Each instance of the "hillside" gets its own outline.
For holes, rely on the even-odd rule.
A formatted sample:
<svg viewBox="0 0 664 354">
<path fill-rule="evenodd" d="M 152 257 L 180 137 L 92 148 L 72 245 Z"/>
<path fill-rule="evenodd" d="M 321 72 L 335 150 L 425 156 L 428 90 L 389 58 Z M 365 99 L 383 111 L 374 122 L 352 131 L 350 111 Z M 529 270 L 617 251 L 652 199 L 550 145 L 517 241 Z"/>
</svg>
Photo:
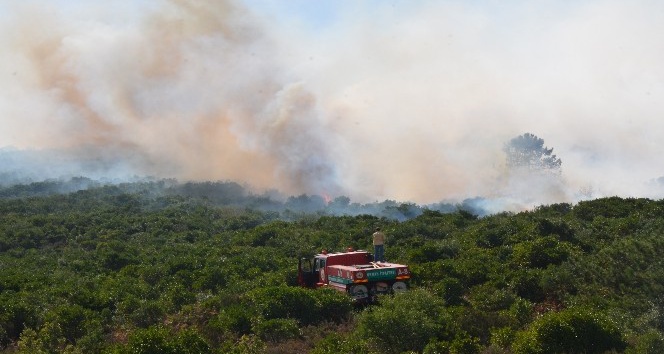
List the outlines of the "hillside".
<svg viewBox="0 0 664 354">
<path fill-rule="evenodd" d="M 98 185 L 82 179 L 84 187 L 55 190 L 49 183 L 0 188 L 0 348 L 9 353 L 417 353 L 603 353 L 608 351 L 634 353 L 660 353 L 664 345 L 664 217 L 664 200 L 608 198 L 569 204 L 546 205 L 527 212 L 479 216 L 470 209 L 449 205 L 438 210 L 406 204 L 388 203 L 380 206 L 391 213 L 373 213 L 358 204 L 354 213 L 326 212 L 334 202 L 351 207 L 347 200 L 322 201 L 305 195 L 270 205 L 264 196 L 246 196 L 241 187 L 168 184 L 163 182 L 125 184 L 121 186 Z M 297 259 L 323 249 L 369 249 L 371 229 L 380 225 L 387 234 L 386 259 L 409 265 L 414 276 L 409 293 L 383 297 L 377 306 L 355 307 L 343 293 L 294 287 Z M 305 202 L 322 203 L 322 211 L 309 213 Z"/>
</svg>

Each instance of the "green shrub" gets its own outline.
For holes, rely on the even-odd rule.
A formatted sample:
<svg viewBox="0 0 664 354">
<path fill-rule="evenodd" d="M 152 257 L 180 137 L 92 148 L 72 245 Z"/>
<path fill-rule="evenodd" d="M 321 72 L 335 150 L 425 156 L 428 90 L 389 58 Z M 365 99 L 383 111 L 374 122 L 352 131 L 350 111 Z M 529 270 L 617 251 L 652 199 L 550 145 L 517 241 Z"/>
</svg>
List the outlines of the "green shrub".
<svg viewBox="0 0 664 354">
<path fill-rule="evenodd" d="M 270 319 L 258 322 L 254 327 L 254 331 L 258 337 L 265 341 L 276 342 L 297 338 L 300 336 L 300 330 L 297 321 L 293 319 L 277 318 L 275 319 Z"/>
<path fill-rule="evenodd" d="M 310 354 L 336 354 L 340 353 L 351 354 L 362 354 L 369 353 L 370 351 L 366 342 L 363 338 L 359 338 L 359 336 L 351 334 L 350 335 L 337 333 L 331 333 L 317 343 Z"/>
<path fill-rule="evenodd" d="M 622 351 L 626 345 L 622 338 L 617 326 L 599 314 L 589 311 L 573 309 L 568 309 L 558 312 L 549 312 L 533 322 L 527 330 L 517 333 L 516 339 L 512 347 L 513 353 L 519 354 L 568 353 L 603 353 L 607 351 L 615 350 Z"/>
<path fill-rule="evenodd" d="M 514 303 L 516 296 L 507 289 L 497 288 L 485 282 L 484 284 L 473 287 L 468 296 L 469 303 L 476 309 L 484 311 L 495 311 L 509 308 Z"/>
<path fill-rule="evenodd" d="M 237 305 L 232 305 L 221 309 L 217 317 L 213 319 L 211 325 L 216 328 L 224 331 L 231 332 L 242 335 L 251 333 L 251 312 L 246 310 L 247 308 L 239 304 Z"/>
<path fill-rule="evenodd" d="M 46 318 L 59 326 L 62 336 L 70 343 L 75 343 L 77 339 L 84 335 L 86 332 L 86 316 L 88 315 L 86 310 L 80 306 L 76 305 L 70 305 L 64 306 L 64 305 L 57 308 L 49 314 Z"/>
<path fill-rule="evenodd" d="M 138 308 L 130 315 L 130 317 L 136 326 L 144 328 L 157 324 L 161 322 L 165 315 L 165 311 L 159 303 L 155 301 L 141 301 Z"/>
<path fill-rule="evenodd" d="M 450 343 L 446 341 L 431 340 L 428 344 L 427 344 L 423 350 L 422 354 L 446 354 L 450 353 Z"/>
<path fill-rule="evenodd" d="M 310 290 L 297 287 L 277 286 L 269 287 L 259 288 L 251 292 L 248 297 L 249 303 L 246 305 L 252 305 L 256 307 L 265 319 L 288 318 L 293 318 L 298 320 L 303 324 L 309 324 L 315 322 L 319 315 L 313 311 L 316 307 L 316 302 Z"/>
<path fill-rule="evenodd" d="M 384 297 L 381 301 L 381 305 L 364 312 L 358 318 L 358 331 L 364 337 L 369 339 L 378 350 L 387 353 L 400 353 L 406 351 L 416 351 L 421 352 L 432 339 L 449 337 L 447 329 L 451 319 L 444 309 L 444 305 L 442 300 L 421 289 L 408 292 L 389 297 Z"/>
<path fill-rule="evenodd" d="M 450 350 L 450 354 L 474 354 L 479 353 L 481 347 L 479 341 L 479 339 L 465 335 L 459 335 L 451 342 L 449 352 Z"/>
<path fill-rule="evenodd" d="M 302 325 L 306 325 L 326 321 L 342 321 L 352 310 L 352 303 L 346 294 L 330 289 L 311 290 L 298 287 L 278 286 L 271 286 L 257 289 L 249 293 L 247 299 L 247 305 L 257 308 L 259 314 L 266 319 L 287 318 L 295 319 Z"/>
<path fill-rule="evenodd" d="M 507 316 L 514 321 L 516 326 L 520 326 L 524 325 L 532 320 L 533 314 L 533 304 L 529 301 L 518 297 L 506 312 Z"/>
<path fill-rule="evenodd" d="M 21 334 L 20 338 L 18 342 L 18 353 L 35 354 L 44 354 L 49 353 L 48 346 L 39 336 L 37 332 L 30 328 L 26 328 Z"/>
<path fill-rule="evenodd" d="M 212 353 L 210 346 L 195 330 L 191 329 L 187 329 L 179 333 L 173 343 L 173 347 L 175 348 L 175 352 L 179 354 L 203 354 Z"/>
<path fill-rule="evenodd" d="M 189 329 L 183 331 L 175 335 L 167 328 L 160 326 L 153 326 L 148 328 L 135 330 L 128 338 L 128 342 L 124 349 L 127 352 L 133 354 L 206 354 L 212 352 L 209 345 L 206 342 L 196 331 Z"/>
<path fill-rule="evenodd" d="M 514 246 L 513 253 L 513 261 L 516 265 L 524 267 L 541 268 L 545 268 L 551 264 L 558 265 L 568 258 L 571 251 L 571 246 L 566 242 L 562 242 L 553 236 L 545 236 L 537 238 L 533 241 L 528 241 L 522 242 Z"/>
<path fill-rule="evenodd" d="M 134 330 L 128 339 L 127 348 L 130 353 L 135 354 L 176 354 L 175 347 L 171 340 L 171 334 L 167 329 L 159 326 L 155 326 L 147 328 Z"/>
<path fill-rule="evenodd" d="M 443 299 L 447 305 L 453 306 L 463 303 L 463 297 L 465 289 L 461 281 L 456 278 L 450 277 L 444 277 L 438 282 L 433 286 L 435 293 Z"/>
<path fill-rule="evenodd" d="M 331 321 L 339 323 L 347 318 L 353 310 L 353 303 L 350 297 L 345 293 L 329 288 L 322 288 L 312 293 L 312 294 L 316 301 L 316 311 L 319 315 L 317 321 Z"/>
<path fill-rule="evenodd" d="M 664 354 L 664 334 L 656 330 L 650 330 L 636 338 L 636 343 L 625 351 L 626 354 Z"/>
<path fill-rule="evenodd" d="M 264 354 L 267 349 L 267 345 L 259 338 L 253 335 L 243 335 L 240 339 L 236 341 L 228 342 L 224 343 L 221 348 L 220 353 L 234 354 Z"/>
<path fill-rule="evenodd" d="M 515 330 L 509 327 L 503 327 L 499 328 L 493 328 L 491 331 L 491 336 L 490 343 L 494 346 L 502 348 L 509 348 L 514 340 L 515 334 Z"/>
</svg>

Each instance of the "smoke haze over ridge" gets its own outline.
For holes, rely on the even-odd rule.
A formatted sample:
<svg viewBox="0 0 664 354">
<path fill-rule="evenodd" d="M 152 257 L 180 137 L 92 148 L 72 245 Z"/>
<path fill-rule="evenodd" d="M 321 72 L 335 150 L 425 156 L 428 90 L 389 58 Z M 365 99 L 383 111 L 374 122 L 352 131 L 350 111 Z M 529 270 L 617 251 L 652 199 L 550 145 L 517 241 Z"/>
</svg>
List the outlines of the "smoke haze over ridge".
<svg viewBox="0 0 664 354">
<path fill-rule="evenodd" d="M 258 188 L 275 188 L 288 193 L 346 195 L 357 201 L 392 199 L 429 203 L 447 199 L 481 196 L 506 199 L 508 204 L 525 205 L 576 201 L 582 189 L 594 197 L 606 195 L 662 197 L 662 185 L 648 183 L 664 175 L 664 41 L 664 4 L 654 1 L 504 2 L 462 1 L 322 2 L 326 14 L 308 12 L 304 1 L 293 1 L 288 7 L 277 1 L 158 0 L 133 2 L 74 2 L 49 8 L 32 4 L 2 4 L 0 20 L 0 88 L 0 145 L 23 150 L 45 150 L 53 154 L 53 174 L 139 174 L 199 180 L 238 180 Z M 529 131 L 540 137 L 563 160 L 563 183 L 507 177 L 502 147 L 511 138 Z"/>
</svg>

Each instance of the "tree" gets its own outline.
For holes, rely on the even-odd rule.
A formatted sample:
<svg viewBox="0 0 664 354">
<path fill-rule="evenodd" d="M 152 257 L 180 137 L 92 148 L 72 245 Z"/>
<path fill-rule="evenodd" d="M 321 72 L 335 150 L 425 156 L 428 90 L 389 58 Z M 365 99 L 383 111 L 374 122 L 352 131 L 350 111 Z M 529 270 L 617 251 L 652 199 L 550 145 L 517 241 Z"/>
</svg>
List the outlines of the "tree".
<svg viewBox="0 0 664 354">
<path fill-rule="evenodd" d="M 548 148 L 544 146 L 544 140 L 530 133 L 526 133 L 512 139 L 505 145 L 504 150 L 507 156 L 507 166 L 511 169 L 526 169 L 530 171 L 548 172 L 558 174 L 560 173 L 562 160 L 553 154 L 553 148 Z"/>
</svg>

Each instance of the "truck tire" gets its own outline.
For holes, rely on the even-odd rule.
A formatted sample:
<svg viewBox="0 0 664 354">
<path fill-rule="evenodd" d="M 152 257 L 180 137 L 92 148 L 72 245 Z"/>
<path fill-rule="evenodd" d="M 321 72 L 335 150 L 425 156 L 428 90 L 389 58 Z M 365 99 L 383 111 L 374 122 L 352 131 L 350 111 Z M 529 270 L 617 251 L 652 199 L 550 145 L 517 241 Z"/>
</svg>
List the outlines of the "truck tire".
<svg viewBox="0 0 664 354">
<path fill-rule="evenodd" d="M 406 283 L 405 282 L 397 281 L 392 285 L 392 289 L 395 293 L 407 291 L 408 289 L 408 287 Z"/>
<path fill-rule="evenodd" d="M 363 285 L 354 285 L 350 287 L 348 291 L 351 296 L 356 299 L 363 299 L 369 296 L 368 291 L 367 286 Z"/>
</svg>

